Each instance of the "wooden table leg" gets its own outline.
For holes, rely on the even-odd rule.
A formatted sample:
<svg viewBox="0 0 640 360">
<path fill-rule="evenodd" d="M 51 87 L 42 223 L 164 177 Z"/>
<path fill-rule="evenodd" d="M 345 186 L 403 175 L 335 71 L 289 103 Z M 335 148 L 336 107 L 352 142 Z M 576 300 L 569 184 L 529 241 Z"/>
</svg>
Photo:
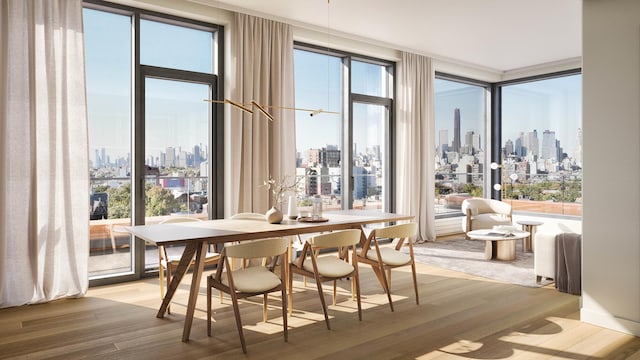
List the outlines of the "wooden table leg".
<svg viewBox="0 0 640 360">
<path fill-rule="evenodd" d="M 177 289 L 184 275 L 188 269 L 192 261 L 197 248 L 197 243 L 188 243 L 186 245 L 179 263 L 173 276 L 169 285 L 168 283 L 167 291 L 163 299 L 163 301 L 157 315 L 158 318 L 163 318 L 175 292 Z"/>
<path fill-rule="evenodd" d="M 202 275 L 203 271 L 207 248 L 208 244 L 204 241 L 195 242 L 196 252 L 196 256 L 194 269 L 187 309 L 185 316 L 185 321 L 182 340 L 184 342 L 188 342 L 192 325 Z M 182 258 L 180 264 L 182 264 Z"/>
<path fill-rule="evenodd" d="M 533 245 L 533 241 L 535 234 L 536 227 L 537 225 L 524 224 L 522 225 L 523 231 L 529 232 L 529 236 L 525 238 L 523 238 L 523 252 L 533 252 L 534 250 Z"/>
</svg>

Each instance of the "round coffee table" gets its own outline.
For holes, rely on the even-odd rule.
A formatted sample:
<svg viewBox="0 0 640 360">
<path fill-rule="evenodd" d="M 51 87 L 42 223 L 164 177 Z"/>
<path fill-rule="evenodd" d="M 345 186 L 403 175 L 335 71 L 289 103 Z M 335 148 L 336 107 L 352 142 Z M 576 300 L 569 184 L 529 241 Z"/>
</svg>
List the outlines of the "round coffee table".
<svg viewBox="0 0 640 360">
<path fill-rule="evenodd" d="M 493 259 L 497 260 L 512 261 L 516 259 L 516 240 L 523 239 L 529 236 L 530 232 L 520 231 L 514 231 L 507 233 L 489 229 L 482 229 L 480 230 L 473 230 L 468 232 L 467 235 L 471 240 L 480 240 L 485 241 L 485 260 L 491 260 Z"/>
<path fill-rule="evenodd" d="M 531 234 L 527 237 L 523 239 L 523 252 L 534 252 L 533 239 L 536 230 L 536 226 L 542 225 L 544 223 L 539 221 L 520 220 L 522 221 L 517 221 L 518 225 L 522 225 L 522 230 Z"/>
</svg>

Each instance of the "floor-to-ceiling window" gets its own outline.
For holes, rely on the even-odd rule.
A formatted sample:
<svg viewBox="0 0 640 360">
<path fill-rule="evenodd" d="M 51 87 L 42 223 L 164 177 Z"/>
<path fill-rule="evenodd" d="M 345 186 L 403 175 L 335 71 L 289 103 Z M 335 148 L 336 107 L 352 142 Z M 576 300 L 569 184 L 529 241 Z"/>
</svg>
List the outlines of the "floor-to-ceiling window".
<svg viewBox="0 0 640 360">
<path fill-rule="evenodd" d="M 112 228 L 116 222 L 129 225 L 131 216 L 131 167 L 133 74 L 132 69 L 132 15 L 89 9 L 84 9 L 83 15 L 85 44 L 86 78 L 90 156 L 90 240 L 90 251 L 89 272 L 91 277 L 96 277 L 133 272 L 133 249 L 132 239 L 128 236 L 116 236 Z"/>
<path fill-rule="evenodd" d="M 352 208 L 386 210 L 390 209 L 390 168 L 389 164 L 391 127 L 390 120 L 391 100 L 390 67 L 386 64 L 375 63 L 353 60 L 351 64 L 351 98 L 352 120 L 352 168 L 353 189 L 351 201 Z"/>
<path fill-rule="evenodd" d="M 469 197 L 483 197 L 486 189 L 485 177 L 487 153 L 491 150 L 488 140 L 487 129 L 488 120 L 487 101 L 488 93 L 486 84 L 474 83 L 467 79 L 461 79 L 443 75 L 437 75 L 435 82 L 434 90 L 435 100 L 435 130 L 436 138 L 431 141 L 436 150 L 435 206 L 434 211 L 436 215 L 460 214 L 460 207 L 463 200 Z"/>
<path fill-rule="evenodd" d="M 392 126 L 392 81 L 393 67 L 391 63 L 332 51 L 321 50 L 298 44 L 294 52 L 296 100 L 296 119 L 297 177 L 303 177 L 298 193 L 298 206 L 303 208 L 310 205 L 312 196 L 321 196 L 325 209 L 340 209 L 345 208 L 391 210 L 391 168 L 389 163 Z"/>
<path fill-rule="evenodd" d="M 88 110 L 89 116 L 89 144 L 91 151 L 91 201 L 90 276 L 92 280 L 108 277 L 113 281 L 140 277 L 146 271 L 157 269 L 157 247 L 134 241 L 126 232 L 118 230 L 123 226 L 156 223 L 170 216 L 187 216 L 205 219 L 216 216 L 216 178 L 209 175 L 222 167 L 215 159 L 215 154 L 220 145 L 220 125 L 216 120 L 213 104 L 202 100 L 215 98 L 220 90 L 217 83 L 218 61 L 215 57 L 219 30 L 216 26 L 94 1 L 86 4 L 84 12 Z"/>
<path fill-rule="evenodd" d="M 582 154 L 581 75 L 578 70 L 567 74 L 559 74 L 501 84 L 501 127 L 502 131 L 501 156 L 501 196 L 503 201 L 510 203 L 515 211 L 523 211 L 580 216 L 582 212 Z"/>
</svg>

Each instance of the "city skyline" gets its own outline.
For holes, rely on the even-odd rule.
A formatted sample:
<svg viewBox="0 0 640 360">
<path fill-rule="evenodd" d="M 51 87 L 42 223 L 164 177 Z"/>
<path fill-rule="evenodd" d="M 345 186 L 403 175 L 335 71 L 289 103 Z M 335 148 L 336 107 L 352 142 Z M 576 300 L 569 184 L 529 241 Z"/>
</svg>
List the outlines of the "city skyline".
<svg viewBox="0 0 640 360">
<path fill-rule="evenodd" d="M 522 131 L 526 133 L 536 130 L 541 134 L 546 130 L 554 131 L 557 139 L 561 141 L 566 153 L 570 155 L 579 147 L 577 129 L 581 128 L 581 75 L 577 74 L 549 79 L 505 85 L 501 89 L 502 136 L 501 147 L 509 140 L 515 141 Z M 461 134 L 471 131 L 481 135 L 483 147 L 486 147 L 486 135 L 487 99 L 488 94 L 483 86 L 436 78 L 435 83 L 435 132 L 437 138 L 441 130 L 449 130 L 449 145 L 452 145 L 454 109 L 459 108 Z"/>
</svg>

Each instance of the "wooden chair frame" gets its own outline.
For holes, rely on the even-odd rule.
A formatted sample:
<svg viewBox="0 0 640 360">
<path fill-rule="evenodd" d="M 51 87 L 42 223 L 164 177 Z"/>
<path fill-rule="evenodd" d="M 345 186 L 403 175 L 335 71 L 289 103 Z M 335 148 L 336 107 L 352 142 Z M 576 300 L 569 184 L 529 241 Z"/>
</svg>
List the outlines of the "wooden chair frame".
<svg viewBox="0 0 640 360">
<path fill-rule="evenodd" d="M 390 289 L 391 285 L 391 269 L 411 265 L 416 301 L 419 306 L 419 298 L 416 272 L 412 238 L 417 234 L 417 223 L 405 223 L 372 230 L 372 231 L 363 243 L 361 251 L 357 256 L 357 261 L 363 263 L 370 265 L 387 295 L 391 311 L 395 311 L 394 310 Z M 385 263 L 381 251 L 379 242 L 379 238 L 399 239 L 395 245 L 394 250 L 399 252 L 406 240 L 409 247 L 409 253 L 410 261 L 403 264 L 393 264 Z M 371 251 L 375 251 L 376 255 L 376 259 L 370 259 L 367 253 Z"/>
<path fill-rule="evenodd" d="M 356 258 L 357 250 L 357 246 L 361 237 L 361 230 L 357 229 L 346 230 L 317 235 L 308 239 L 305 243 L 300 256 L 297 261 L 289 265 L 289 303 L 290 311 L 292 311 L 293 295 L 293 273 L 314 279 L 316 283 L 319 296 L 321 301 L 327 329 L 330 329 L 328 314 L 322 286 L 322 282 L 333 281 L 333 304 L 336 304 L 337 288 L 337 280 L 347 278 L 351 278 L 352 284 L 352 291 L 355 286 L 359 320 L 362 321 L 362 315 L 360 289 L 358 265 Z M 342 261 L 349 263 L 349 252 L 351 252 L 351 261 L 350 263 L 353 269 L 350 273 L 337 276 L 332 276 L 320 274 L 318 267 L 318 259 L 320 251 L 326 249 L 336 249 L 338 258 Z M 312 261 L 313 271 L 309 271 L 303 267 L 306 261 Z"/>
<path fill-rule="evenodd" d="M 207 276 L 207 334 L 211 337 L 212 301 L 212 287 L 230 295 L 232 302 L 238 331 L 243 351 L 247 353 L 245 338 L 243 332 L 238 300 L 263 294 L 263 319 L 266 319 L 268 293 L 280 291 L 282 298 L 282 310 L 284 334 L 284 341 L 288 342 L 287 302 L 286 293 L 286 257 L 288 253 L 288 240 L 283 238 L 271 238 L 258 240 L 247 243 L 231 244 L 224 247 L 221 254 L 215 274 Z M 276 260 L 263 267 L 272 273 L 280 263 L 280 283 L 272 288 L 254 292 L 243 292 L 236 288 L 233 278 L 233 274 L 239 271 L 246 271 L 246 269 L 233 270 L 229 258 L 251 259 L 275 256 Z M 227 284 L 223 283 L 223 276 L 226 276 Z"/>
</svg>

